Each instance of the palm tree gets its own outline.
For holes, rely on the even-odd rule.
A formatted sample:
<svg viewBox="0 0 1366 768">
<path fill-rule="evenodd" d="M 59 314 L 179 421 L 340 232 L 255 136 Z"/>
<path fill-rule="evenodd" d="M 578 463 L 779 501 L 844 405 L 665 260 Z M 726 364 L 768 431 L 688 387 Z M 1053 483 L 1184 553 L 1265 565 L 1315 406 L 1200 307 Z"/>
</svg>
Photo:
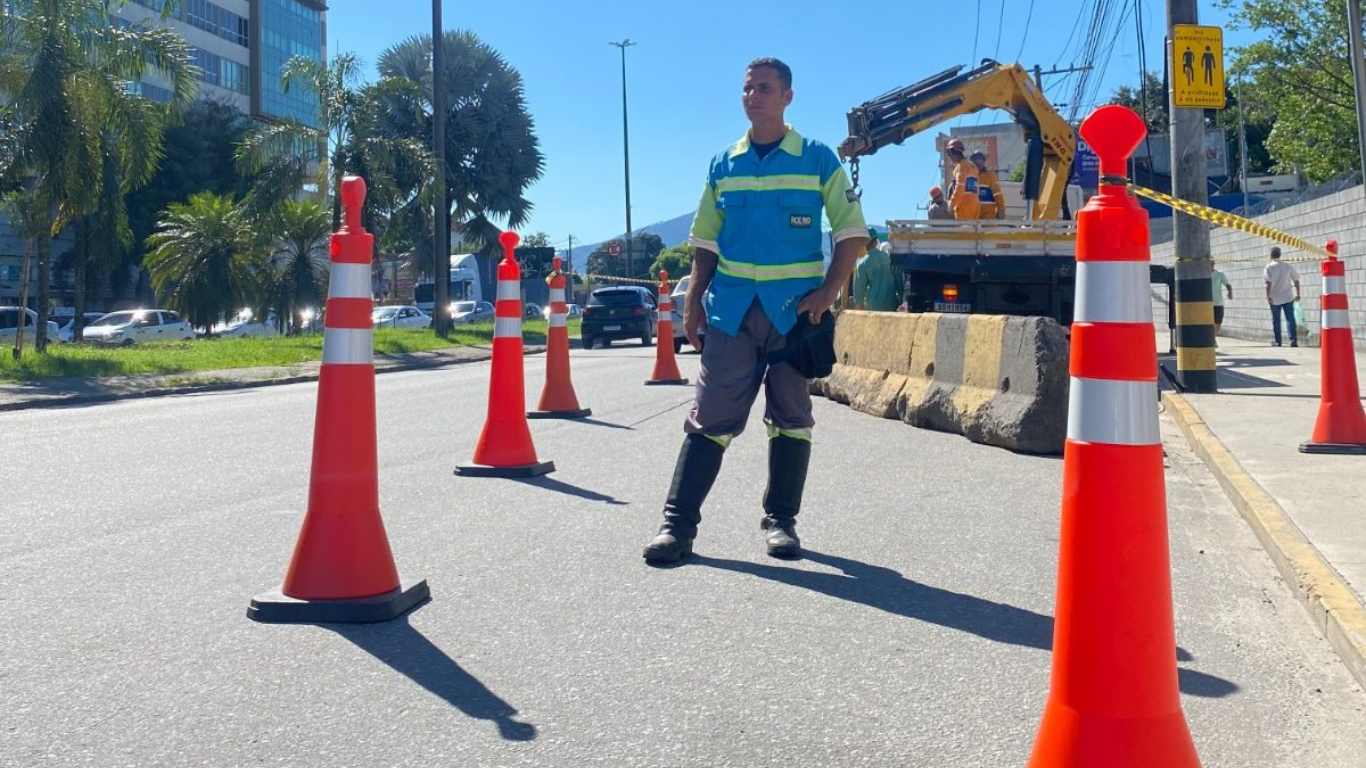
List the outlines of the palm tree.
<svg viewBox="0 0 1366 768">
<path fill-rule="evenodd" d="M 262 242 L 252 225 L 245 206 L 240 202 L 208 192 L 191 195 L 187 203 L 170 205 L 160 221 L 158 230 L 147 239 L 148 251 L 144 263 L 150 274 L 153 287 L 169 307 L 182 313 L 192 325 L 209 331 L 216 322 L 225 320 L 256 298 L 262 274 L 266 267 Z"/>
<path fill-rule="evenodd" d="M 299 308 L 318 305 L 324 297 L 329 262 L 328 245 L 332 229 L 330 212 L 317 199 L 288 200 L 271 213 L 267 225 L 273 249 L 265 299 L 277 312 L 277 329 L 285 331 L 288 320 L 295 317 Z"/>
<path fill-rule="evenodd" d="M 446 108 L 446 202 L 460 239 L 485 244 L 480 263 L 485 290 L 492 291 L 492 252 L 501 229 L 492 219 L 503 219 L 510 228 L 525 223 L 533 206 L 523 193 L 542 174 L 544 162 L 534 131 L 534 122 L 527 111 L 520 74 L 498 52 L 468 31 L 447 31 L 443 37 L 445 68 L 441 81 Z M 411 37 L 381 53 L 378 64 L 380 75 L 391 84 L 379 97 L 386 134 L 407 137 L 431 146 L 432 38 L 426 35 Z M 400 209 L 396 219 L 414 223 L 429 222 L 431 218 Z M 405 201 L 408 208 L 432 204 L 425 197 L 416 194 Z M 444 279 L 444 270 L 433 261 L 433 272 L 437 279 Z"/>
<path fill-rule="evenodd" d="M 124 193 L 149 181 L 159 160 L 166 108 L 134 94 L 126 86 L 155 71 L 170 84 L 175 104 L 188 103 L 197 86 L 188 46 L 177 33 L 147 24 L 119 26 L 110 19 L 107 0 L 7 0 L 0 8 L 0 133 L 7 137 L 0 145 L 0 189 L 12 190 L 29 178 L 34 207 L 49 212 L 48 225 L 36 240 L 39 264 L 37 349 L 44 352 L 47 342 L 45 324 L 49 300 L 51 239 L 67 225 L 99 204 L 106 165 L 115 166 Z"/>
</svg>

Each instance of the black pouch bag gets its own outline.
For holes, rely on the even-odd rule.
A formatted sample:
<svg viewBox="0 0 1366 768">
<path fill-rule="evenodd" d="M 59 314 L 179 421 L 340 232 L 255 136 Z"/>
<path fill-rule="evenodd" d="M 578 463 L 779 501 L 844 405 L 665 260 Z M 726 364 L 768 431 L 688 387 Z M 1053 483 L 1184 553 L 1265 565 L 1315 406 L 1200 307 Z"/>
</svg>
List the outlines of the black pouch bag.
<svg viewBox="0 0 1366 768">
<path fill-rule="evenodd" d="M 806 379 L 825 378 L 832 372 L 836 357 L 834 346 L 835 321 L 832 313 L 828 310 L 823 313 L 818 323 L 812 324 L 807 315 L 800 315 L 796 323 L 786 336 L 785 346 L 768 357 L 768 363 L 786 362 L 794 366 Z"/>
</svg>

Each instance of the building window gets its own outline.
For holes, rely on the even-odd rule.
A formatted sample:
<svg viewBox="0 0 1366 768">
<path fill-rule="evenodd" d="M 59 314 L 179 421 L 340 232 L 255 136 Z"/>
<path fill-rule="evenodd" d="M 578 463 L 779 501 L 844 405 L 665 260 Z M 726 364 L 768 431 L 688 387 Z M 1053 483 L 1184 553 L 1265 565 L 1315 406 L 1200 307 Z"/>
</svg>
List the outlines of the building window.
<svg viewBox="0 0 1366 768">
<path fill-rule="evenodd" d="M 286 92 L 280 83 L 280 72 L 291 57 L 300 56 L 318 62 L 322 62 L 322 13 L 293 0 L 261 0 L 259 5 L 261 37 L 260 61 L 261 65 L 260 80 L 261 110 L 265 115 L 296 120 L 317 128 L 317 95 L 307 88 L 295 84 Z"/>
</svg>

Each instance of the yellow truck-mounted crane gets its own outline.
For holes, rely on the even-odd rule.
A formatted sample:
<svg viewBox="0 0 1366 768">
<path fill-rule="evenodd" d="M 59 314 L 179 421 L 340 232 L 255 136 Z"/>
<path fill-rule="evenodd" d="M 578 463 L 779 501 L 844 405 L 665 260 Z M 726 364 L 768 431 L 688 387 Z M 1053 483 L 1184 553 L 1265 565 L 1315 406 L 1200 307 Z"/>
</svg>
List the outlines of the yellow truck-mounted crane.
<svg viewBox="0 0 1366 768">
<path fill-rule="evenodd" d="M 953 118 L 986 109 L 1005 110 L 1021 128 L 1027 147 L 1024 183 L 1025 219 L 956 221 L 907 219 L 887 221 L 893 260 L 906 276 L 904 295 L 911 311 L 941 311 L 1050 316 L 1064 324 L 1071 322 L 1075 265 L 1075 226 L 1066 212 L 1065 194 L 1076 149 L 1076 135 L 1020 65 L 984 60 L 981 66 L 963 73 L 963 64 L 858 105 L 848 112 L 848 136 L 837 149 L 841 159 L 850 161 L 853 184 L 850 195 L 858 196 L 858 160 Z"/>
</svg>

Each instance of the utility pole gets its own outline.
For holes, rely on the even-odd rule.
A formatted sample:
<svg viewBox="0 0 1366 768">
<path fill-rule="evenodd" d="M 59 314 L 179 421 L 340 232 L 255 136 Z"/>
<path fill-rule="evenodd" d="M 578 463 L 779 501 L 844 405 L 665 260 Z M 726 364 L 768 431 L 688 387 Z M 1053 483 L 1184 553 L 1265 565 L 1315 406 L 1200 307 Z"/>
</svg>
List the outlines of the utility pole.
<svg viewBox="0 0 1366 768">
<path fill-rule="evenodd" d="M 1355 90 L 1356 110 L 1359 150 L 1362 164 L 1363 180 L 1366 183 L 1366 56 L 1363 52 L 1363 19 L 1360 0 L 1347 0 L 1349 27 L 1349 38 L 1352 68 Z"/>
<path fill-rule="evenodd" d="M 1197 393 L 1217 392 L 1213 317 L 1212 266 L 1208 228 L 1201 219 L 1173 210 L 1175 247 L 1177 383 L 1184 390 Z M 1207 169 L 1204 151 L 1204 110 L 1197 108 L 1176 108 L 1174 83 L 1168 94 L 1169 101 L 1172 189 L 1176 197 L 1202 205 L 1207 203 Z M 1175 25 L 1198 24 L 1196 0 L 1167 0 L 1168 22 L 1168 62 L 1172 62 L 1171 79 L 1175 82 Z"/>
<path fill-rule="evenodd" d="M 1239 134 L 1240 164 L 1240 187 L 1243 203 L 1241 212 L 1244 217 L 1248 216 L 1249 201 L 1246 186 L 1248 179 L 1248 164 L 1243 102 L 1241 96 L 1241 76 L 1239 76 L 1235 87 L 1238 104 Z"/>
<path fill-rule="evenodd" d="M 434 292 L 433 325 L 436 334 L 443 337 L 450 333 L 449 294 L 450 268 L 449 243 L 449 209 L 446 195 L 445 108 L 442 84 L 444 69 L 443 32 L 441 0 L 432 0 L 433 148 L 435 159 L 435 181 L 433 239 L 433 266 Z"/>
<path fill-rule="evenodd" d="M 628 38 L 618 42 L 608 43 L 621 49 L 622 75 L 623 135 L 624 168 L 625 184 L 626 250 L 627 262 L 627 277 L 634 277 L 633 262 L 633 235 L 631 219 L 629 156 L 629 136 L 627 114 L 626 61 L 625 54 L 626 48 L 637 45 Z"/>
</svg>

